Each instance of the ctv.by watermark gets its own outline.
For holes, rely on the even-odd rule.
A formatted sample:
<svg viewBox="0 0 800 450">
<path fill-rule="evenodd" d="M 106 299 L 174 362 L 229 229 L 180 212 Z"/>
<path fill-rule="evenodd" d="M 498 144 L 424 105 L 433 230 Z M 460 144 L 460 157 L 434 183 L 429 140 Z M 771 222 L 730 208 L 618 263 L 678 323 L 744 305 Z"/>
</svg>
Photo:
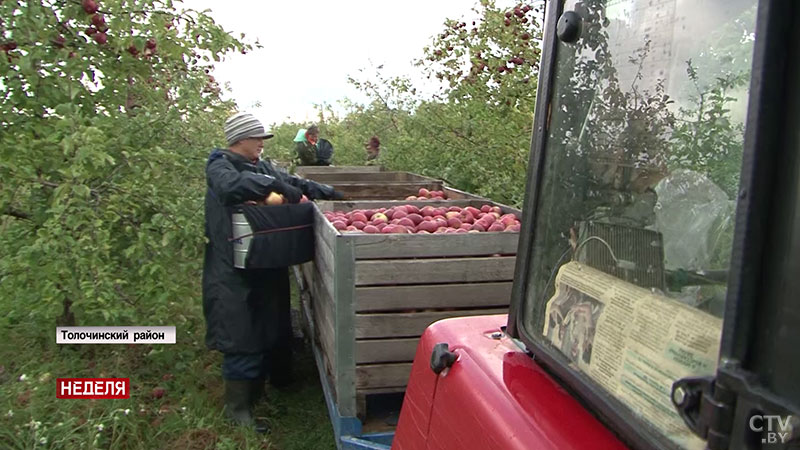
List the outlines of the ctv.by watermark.
<svg viewBox="0 0 800 450">
<path fill-rule="evenodd" d="M 786 443 L 798 433 L 800 433 L 800 418 L 795 416 L 765 415 L 754 415 L 750 417 L 749 424 L 750 430 L 757 433 L 760 433 L 762 437 L 761 442 L 771 444 L 782 444 Z"/>
</svg>

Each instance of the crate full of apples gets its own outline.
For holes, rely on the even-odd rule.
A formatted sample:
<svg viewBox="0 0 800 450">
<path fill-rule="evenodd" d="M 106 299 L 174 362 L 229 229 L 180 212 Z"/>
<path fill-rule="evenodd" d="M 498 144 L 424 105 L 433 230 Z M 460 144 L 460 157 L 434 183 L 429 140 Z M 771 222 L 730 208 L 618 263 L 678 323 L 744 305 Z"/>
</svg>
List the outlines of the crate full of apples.
<svg viewBox="0 0 800 450">
<path fill-rule="evenodd" d="M 420 207 L 412 204 L 405 204 L 387 208 L 383 207 L 372 209 L 356 209 L 349 211 L 327 211 L 323 213 L 327 220 L 341 233 L 391 234 L 440 234 L 494 232 L 520 232 L 520 219 L 513 213 L 504 213 L 498 205 L 483 204 L 478 207 L 470 206 L 441 206 L 429 205 Z"/>
</svg>

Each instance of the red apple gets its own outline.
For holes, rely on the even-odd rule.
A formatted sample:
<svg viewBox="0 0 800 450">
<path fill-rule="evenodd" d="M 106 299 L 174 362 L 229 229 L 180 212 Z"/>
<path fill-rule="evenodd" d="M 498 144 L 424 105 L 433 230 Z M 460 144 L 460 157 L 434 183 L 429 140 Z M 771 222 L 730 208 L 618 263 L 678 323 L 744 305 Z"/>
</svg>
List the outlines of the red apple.
<svg viewBox="0 0 800 450">
<path fill-rule="evenodd" d="M 404 199 L 407 201 L 415 201 L 417 200 L 417 196 L 409 196 Z"/>
<path fill-rule="evenodd" d="M 486 229 L 481 223 L 476 223 L 472 225 L 471 233 L 473 231 L 483 232 L 487 230 Z"/>
<path fill-rule="evenodd" d="M 436 209 L 431 206 L 424 206 L 420 211 L 421 215 L 424 216 L 432 216 L 436 215 L 435 210 Z"/>
<path fill-rule="evenodd" d="M 351 217 L 352 217 L 353 222 L 359 221 L 362 222 L 366 223 L 368 220 L 367 216 L 362 212 L 354 212 Z"/>
<path fill-rule="evenodd" d="M 357 220 L 352 222 L 352 226 L 353 226 L 358 229 L 361 230 L 365 228 L 366 224 L 364 221 Z"/>
<path fill-rule="evenodd" d="M 88 14 L 92 14 L 96 13 L 98 9 L 98 5 L 97 4 L 94 0 L 83 0 L 81 4 L 84 11 Z"/>
<path fill-rule="evenodd" d="M 430 192 L 428 189 L 424 188 L 420 188 L 418 194 L 419 197 L 429 197 L 431 193 Z"/>
<path fill-rule="evenodd" d="M 400 219 L 404 218 L 408 215 L 405 209 L 397 209 L 394 213 L 392 217 L 392 218 L 396 219 Z"/>
<path fill-rule="evenodd" d="M 471 206 L 467 206 L 469 207 L 465 207 L 464 210 L 465 211 L 469 212 L 473 217 L 473 218 L 477 218 L 481 211 L 476 208 L 475 208 Z"/>
<path fill-rule="evenodd" d="M 332 223 L 332 225 L 338 230 L 342 230 L 346 229 L 348 225 L 344 221 L 340 220 L 337 220 Z"/>
<path fill-rule="evenodd" d="M 501 216 L 499 221 L 505 225 L 508 226 L 516 222 L 516 216 L 513 214 L 506 214 L 502 216 Z"/>
<path fill-rule="evenodd" d="M 433 232 L 438 228 L 437 224 L 433 221 L 429 221 L 424 221 L 417 225 L 417 230 L 420 230 L 429 232 Z"/>
<path fill-rule="evenodd" d="M 372 234 L 379 233 L 380 231 L 376 226 L 372 225 L 367 225 L 365 226 L 364 226 L 363 230 L 365 233 Z"/>
<path fill-rule="evenodd" d="M 462 228 L 458 228 L 460 229 L 455 230 L 455 233 L 466 233 L 469 231 L 467 230 Z"/>
<path fill-rule="evenodd" d="M 99 44 L 106 44 L 108 39 L 106 33 L 102 32 L 98 32 L 93 35 L 93 39 Z"/>
<path fill-rule="evenodd" d="M 91 19 L 92 24 L 98 29 L 104 29 L 106 24 L 105 25 L 105 20 L 102 14 L 94 14 Z"/>
<path fill-rule="evenodd" d="M 418 214 L 414 213 L 413 213 L 406 215 L 406 219 L 407 218 L 413 222 L 415 226 L 422 222 L 423 221 L 423 217 Z"/>
<path fill-rule="evenodd" d="M 445 214 L 445 218 L 447 219 L 456 218 L 460 216 L 461 214 L 460 212 L 452 211 L 447 211 Z"/>
<path fill-rule="evenodd" d="M 395 225 L 387 225 L 381 229 L 380 232 L 384 234 L 387 234 L 394 233 L 395 229 Z"/>
<path fill-rule="evenodd" d="M 496 222 L 489 227 L 487 231 L 491 232 L 495 232 L 504 231 L 505 228 L 502 223 Z"/>
<path fill-rule="evenodd" d="M 405 218 L 400 219 L 398 223 L 400 225 L 410 228 L 415 228 L 416 224 L 410 219 L 406 217 L 403 217 Z"/>
<path fill-rule="evenodd" d="M 462 223 L 462 226 L 461 224 L 460 229 L 465 229 L 463 230 L 468 231 L 472 229 L 472 225 L 468 223 Z"/>
<path fill-rule="evenodd" d="M 152 390 L 151 395 L 153 398 L 158 399 L 162 398 L 165 394 L 166 392 L 164 388 L 160 387 L 157 387 Z"/>
<path fill-rule="evenodd" d="M 487 213 L 491 211 L 491 205 L 485 204 L 481 206 L 480 211 L 484 213 Z"/>
<path fill-rule="evenodd" d="M 405 205 L 406 210 L 408 213 L 409 214 L 418 214 L 420 213 L 420 209 L 417 206 L 413 205 Z"/>
<path fill-rule="evenodd" d="M 452 206 L 448 208 L 448 211 L 462 212 L 462 208 L 458 206 Z"/>
<path fill-rule="evenodd" d="M 454 228 L 460 228 L 462 224 L 462 222 L 456 217 L 451 217 L 453 218 L 448 219 L 447 223 L 449 227 Z"/>
</svg>

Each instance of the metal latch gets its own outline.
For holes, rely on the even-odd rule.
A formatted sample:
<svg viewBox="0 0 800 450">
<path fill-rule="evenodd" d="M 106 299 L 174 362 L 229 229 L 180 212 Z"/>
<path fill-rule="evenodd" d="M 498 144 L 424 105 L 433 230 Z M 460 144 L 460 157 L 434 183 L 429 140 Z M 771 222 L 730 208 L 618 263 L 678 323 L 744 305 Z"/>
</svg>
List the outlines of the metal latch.
<svg viewBox="0 0 800 450">
<path fill-rule="evenodd" d="M 735 392 L 727 389 L 716 383 L 715 377 L 710 376 L 706 377 L 690 377 L 678 380 L 673 384 L 671 399 L 687 426 L 697 435 L 707 441 L 707 448 L 714 450 L 725 450 L 729 447 L 734 415 L 736 399 Z"/>
<path fill-rule="evenodd" d="M 446 343 L 439 343 L 434 346 L 431 357 L 430 366 L 434 373 L 439 374 L 446 368 L 451 367 L 457 359 L 457 354 L 453 352 L 449 351 L 449 345 Z"/>
</svg>

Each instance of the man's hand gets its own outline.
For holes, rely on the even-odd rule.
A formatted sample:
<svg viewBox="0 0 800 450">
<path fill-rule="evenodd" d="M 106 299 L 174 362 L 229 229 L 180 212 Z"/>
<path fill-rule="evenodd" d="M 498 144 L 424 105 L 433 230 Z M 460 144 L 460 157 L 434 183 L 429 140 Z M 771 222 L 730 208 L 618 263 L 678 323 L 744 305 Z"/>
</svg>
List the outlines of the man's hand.
<svg viewBox="0 0 800 450">
<path fill-rule="evenodd" d="M 286 199 L 288 203 L 294 204 L 299 202 L 303 194 L 301 190 L 289 184 L 279 180 L 275 179 L 272 184 L 273 189 L 277 192 L 281 193 Z"/>
<path fill-rule="evenodd" d="M 331 196 L 331 199 L 334 200 L 342 200 L 345 198 L 343 193 L 339 191 L 335 190 L 334 190 Z"/>
</svg>

